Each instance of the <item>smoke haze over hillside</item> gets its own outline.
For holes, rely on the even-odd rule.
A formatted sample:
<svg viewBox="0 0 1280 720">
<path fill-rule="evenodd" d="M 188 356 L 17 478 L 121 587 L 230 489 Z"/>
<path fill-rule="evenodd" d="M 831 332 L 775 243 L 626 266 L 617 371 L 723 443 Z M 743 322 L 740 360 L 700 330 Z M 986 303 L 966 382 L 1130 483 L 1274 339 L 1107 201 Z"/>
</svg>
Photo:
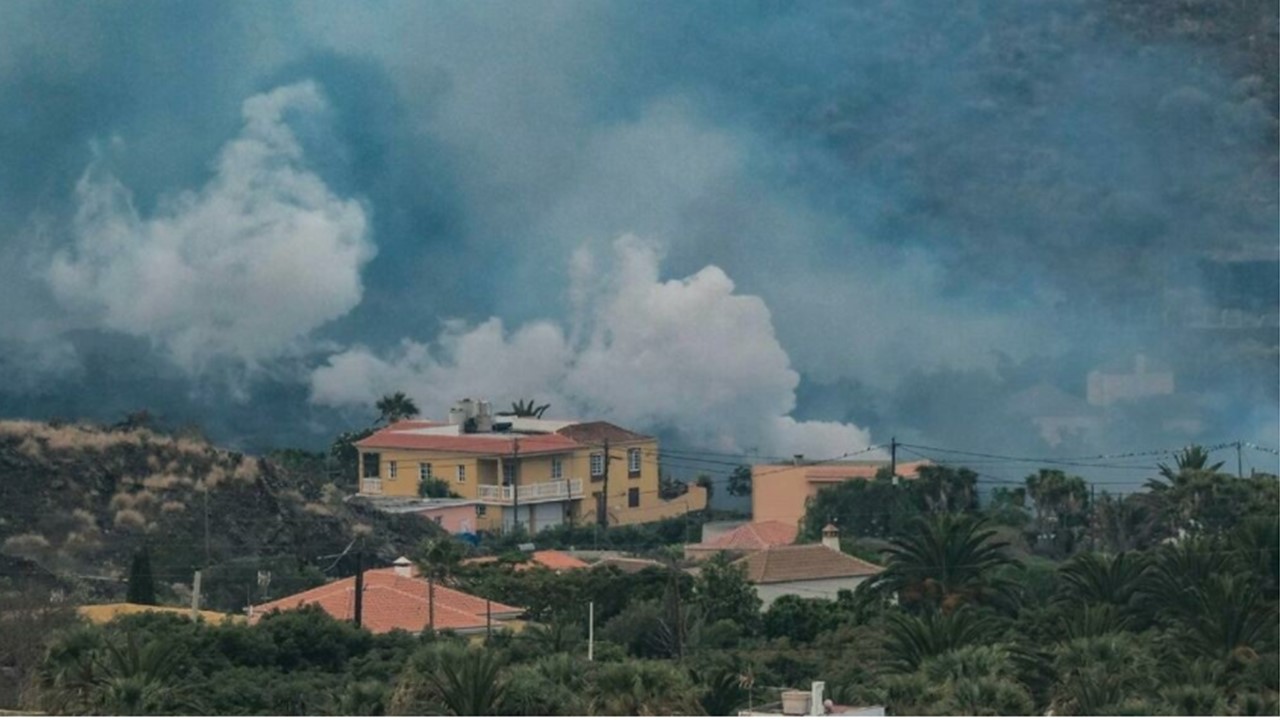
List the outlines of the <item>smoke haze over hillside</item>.
<svg viewBox="0 0 1280 720">
<path fill-rule="evenodd" d="M 0 414 L 111 419 L 141 406 L 240 446 L 323 445 L 336 432 L 370 423 L 375 395 L 404 389 L 435 417 L 457 396 L 535 397 L 560 414 L 599 415 L 689 446 L 723 451 L 825 457 L 898 438 L 949 448 L 1060 456 L 1241 440 L 1274 447 L 1280 430 L 1275 8 L 1263 3 L 1169 9 L 1166 3 L 1077 0 L 1060 3 L 386 3 L 71 5 L 13 2 L 0 7 Z M 1130 373 L 1138 354 L 1175 378 L 1175 391 L 1114 402 L 1087 402 L 1089 372 Z M 1063 435 L 1044 428 L 1063 416 L 1079 422 Z M 1262 453 L 1249 463 L 1275 470 L 1275 457 Z"/>
</svg>

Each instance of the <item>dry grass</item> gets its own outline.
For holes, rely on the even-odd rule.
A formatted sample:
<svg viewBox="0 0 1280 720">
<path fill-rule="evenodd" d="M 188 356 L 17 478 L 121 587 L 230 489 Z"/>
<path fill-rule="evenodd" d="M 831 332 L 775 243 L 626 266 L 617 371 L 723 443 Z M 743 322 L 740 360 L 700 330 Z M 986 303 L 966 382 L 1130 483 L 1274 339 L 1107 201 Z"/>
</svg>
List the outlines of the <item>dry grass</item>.
<svg viewBox="0 0 1280 720">
<path fill-rule="evenodd" d="M 135 510 L 129 509 L 122 509 L 115 514 L 114 523 L 116 527 L 131 529 L 142 530 L 146 529 L 147 525 L 146 517 L 141 513 Z"/>
<path fill-rule="evenodd" d="M 161 506 L 161 512 L 168 514 L 185 512 L 186 506 L 184 503 L 176 501 L 166 501 Z"/>
<path fill-rule="evenodd" d="M 34 533 L 28 533 L 8 537 L 0 547 L 0 552 L 19 557 L 38 558 L 48 553 L 51 547 L 49 541 L 42 535 Z"/>
<path fill-rule="evenodd" d="M 256 479 L 258 472 L 258 464 L 255 458 L 248 456 L 243 456 L 234 470 L 233 474 L 233 478 L 241 482 L 248 483 Z"/>
<path fill-rule="evenodd" d="M 43 458 L 43 449 L 40 443 L 33 437 L 29 436 L 24 438 L 17 449 L 24 454 L 37 459 Z"/>
</svg>

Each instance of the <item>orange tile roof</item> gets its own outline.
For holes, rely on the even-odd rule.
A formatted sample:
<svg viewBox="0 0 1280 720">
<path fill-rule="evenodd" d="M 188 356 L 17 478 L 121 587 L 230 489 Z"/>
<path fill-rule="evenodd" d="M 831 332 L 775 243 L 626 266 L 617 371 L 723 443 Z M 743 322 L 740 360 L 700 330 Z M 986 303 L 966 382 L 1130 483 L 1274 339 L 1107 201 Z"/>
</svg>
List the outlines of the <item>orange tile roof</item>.
<svg viewBox="0 0 1280 720">
<path fill-rule="evenodd" d="M 580 569 L 589 567 L 588 563 L 567 553 L 557 550 L 535 551 L 532 555 L 532 563 L 555 570 Z"/>
<path fill-rule="evenodd" d="M 745 568 L 748 581 L 755 584 L 763 584 L 837 578 L 870 576 L 882 572 L 884 568 L 818 544 L 773 547 L 750 555 L 735 562 Z"/>
<path fill-rule="evenodd" d="M 797 526 L 779 521 L 770 520 L 745 524 L 708 542 L 688 546 L 693 549 L 745 550 L 760 550 L 775 546 L 788 545 L 794 542 L 797 534 Z"/>
<path fill-rule="evenodd" d="M 392 567 L 365 572 L 362 623 L 364 627 L 375 633 L 389 632 L 398 629 L 416 633 L 425 629 L 429 622 L 429 584 L 421 578 L 399 576 Z M 354 618 L 354 577 L 343 579 L 262 605 L 254 607 L 254 621 L 272 610 L 290 610 L 314 604 L 335 618 L 348 621 Z M 435 591 L 435 626 L 437 630 L 466 631 L 486 628 L 486 600 L 436 583 Z M 522 609 L 492 601 L 490 609 L 495 625 L 501 625 L 498 621 L 513 618 L 521 613 Z"/>
<path fill-rule="evenodd" d="M 557 550 L 544 550 L 532 552 L 529 561 L 513 565 L 513 569 L 522 571 L 539 567 L 558 571 L 563 570 L 588 568 L 589 564 L 567 553 Z M 496 556 L 483 556 L 469 559 L 462 561 L 462 565 L 481 565 L 495 563 L 500 559 Z"/>
</svg>

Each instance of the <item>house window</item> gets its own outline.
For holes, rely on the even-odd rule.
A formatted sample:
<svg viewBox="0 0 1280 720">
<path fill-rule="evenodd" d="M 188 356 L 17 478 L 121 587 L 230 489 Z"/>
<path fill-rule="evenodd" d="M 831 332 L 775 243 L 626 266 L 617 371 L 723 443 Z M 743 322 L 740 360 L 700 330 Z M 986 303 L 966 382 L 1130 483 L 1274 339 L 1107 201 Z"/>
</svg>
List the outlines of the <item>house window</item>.
<svg viewBox="0 0 1280 720">
<path fill-rule="evenodd" d="M 457 465 L 457 483 L 462 484 L 466 483 L 466 465 Z"/>
<path fill-rule="evenodd" d="M 513 485 L 515 482 L 515 465 L 511 462 L 504 462 L 502 466 L 503 476 L 503 485 Z"/>
<path fill-rule="evenodd" d="M 362 457 L 363 473 L 364 478 L 375 478 L 380 477 L 380 453 L 364 453 Z"/>
<path fill-rule="evenodd" d="M 428 481 L 432 476 L 432 467 L 430 463 L 419 463 L 419 477 L 420 481 Z"/>
<path fill-rule="evenodd" d="M 476 505 L 476 517 L 486 517 L 486 505 Z"/>
<path fill-rule="evenodd" d="M 397 475 L 397 461 L 388 461 L 388 475 L 389 479 L 395 479 Z"/>
<path fill-rule="evenodd" d="M 381 494 L 382 490 L 382 482 L 380 478 L 374 477 L 363 479 L 361 491 L 367 494 Z"/>
<path fill-rule="evenodd" d="M 628 449 L 628 471 L 629 477 L 635 478 L 640 476 L 641 470 L 641 450 L 637 448 Z"/>
<path fill-rule="evenodd" d="M 551 479 L 561 479 L 563 476 L 563 463 L 562 458 L 551 458 L 551 469 L 550 473 Z"/>
<path fill-rule="evenodd" d="M 628 491 L 628 507 L 633 508 L 639 507 L 640 503 L 640 490 L 637 488 L 630 488 Z"/>
<path fill-rule="evenodd" d="M 590 456 L 590 471 L 592 478 L 600 478 L 604 476 L 604 453 L 592 453 Z"/>
</svg>

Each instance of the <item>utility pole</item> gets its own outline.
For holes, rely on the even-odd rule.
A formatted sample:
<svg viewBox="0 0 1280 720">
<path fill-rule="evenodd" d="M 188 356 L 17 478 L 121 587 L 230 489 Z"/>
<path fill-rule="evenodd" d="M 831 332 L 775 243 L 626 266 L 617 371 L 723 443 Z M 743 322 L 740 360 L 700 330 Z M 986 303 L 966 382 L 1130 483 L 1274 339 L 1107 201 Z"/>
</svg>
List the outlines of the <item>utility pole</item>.
<svg viewBox="0 0 1280 720">
<path fill-rule="evenodd" d="M 1242 442 L 1238 439 L 1235 443 L 1237 458 L 1237 477 L 1242 480 L 1243 477 L 1242 452 Z"/>
<path fill-rule="evenodd" d="M 520 526 L 519 513 L 519 477 L 518 473 L 519 445 L 519 437 L 513 439 L 512 471 L 513 511 L 513 530 L 518 530 Z"/>
<path fill-rule="evenodd" d="M 364 588 L 364 563 L 363 550 L 361 549 L 356 552 L 355 558 L 356 560 L 356 565 L 354 601 L 354 626 L 358 629 L 362 627 L 363 602 Z"/>
<path fill-rule="evenodd" d="M 594 601 L 589 601 L 589 627 L 588 650 L 588 662 L 593 661 L 594 653 Z"/>
<path fill-rule="evenodd" d="M 897 445 L 896 436 L 891 438 L 891 454 L 890 463 L 891 476 L 895 485 L 897 482 Z"/>
<path fill-rule="evenodd" d="M 203 497 L 204 511 L 204 540 L 205 560 L 204 565 L 207 569 L 210 564 L 210 555 L 209 514 L 209 495 L 208 480 L 207 475 L 202 484 L 204 489 Z"/>
<path fill-rule="evenodd" d="M 196 570 L 194 573 L 192 595 L 192 616 L 193 620 L 199 617 L 201 586 L 202 574 L 200 570 Z"/>
<path fill-rule="evenodd" d="M 610 454 L 610 447 L 608 438 L 605 438 L 603 448 L 603 511 L 600 518 L 600 523 L 606 530 L 608 526 L 609 504 L 609 476 Z"/>
<path fill-rule="evenodd" d="M 1097 520 L 1095 496 L 1096 486 L 1094 483 L 1090 483 L 1089 508 L 1089 548 L 1092 553 L 1095 549 L 1096 526 Z"/>
</svg>

